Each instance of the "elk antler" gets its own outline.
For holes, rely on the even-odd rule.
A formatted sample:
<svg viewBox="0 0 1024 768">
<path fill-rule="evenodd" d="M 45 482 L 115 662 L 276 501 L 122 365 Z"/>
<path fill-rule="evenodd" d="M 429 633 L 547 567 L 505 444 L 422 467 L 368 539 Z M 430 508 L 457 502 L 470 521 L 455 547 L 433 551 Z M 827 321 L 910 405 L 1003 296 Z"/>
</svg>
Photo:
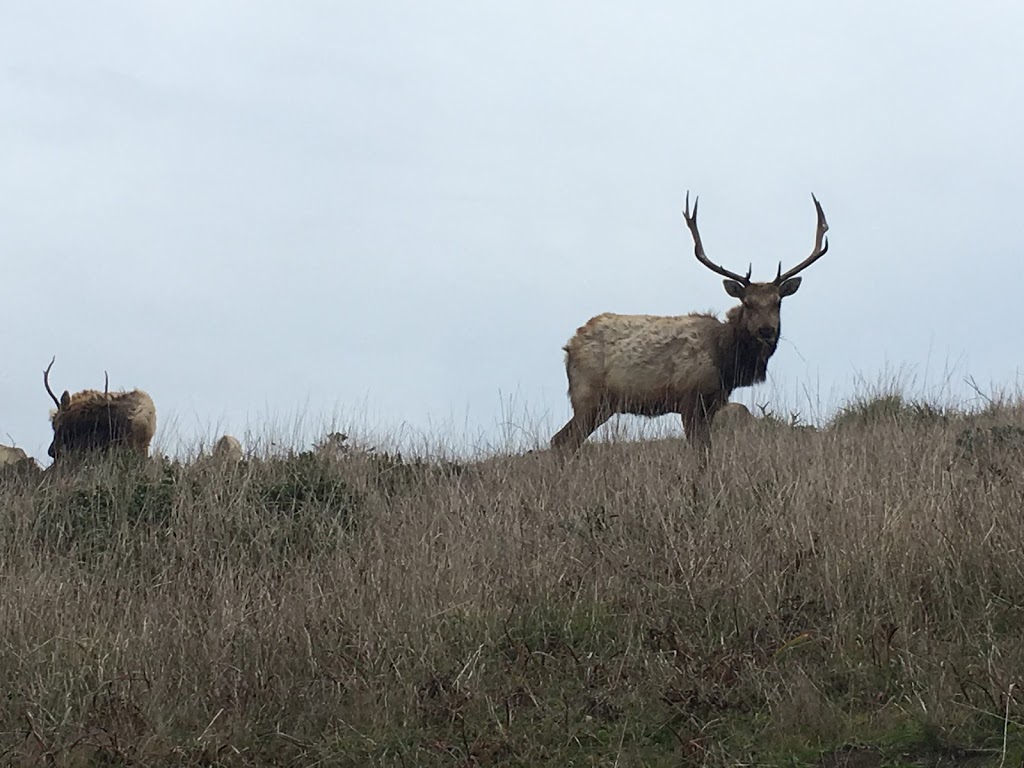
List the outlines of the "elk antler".
<svg viewBox="0 0 1024 768">
<path fill-rule="evenodd" d="M 826 253 L 828 249 L 828 243 L 825 235 L 829 228 L 822 207 L 812 192 L 812 197 L 817 213 L 817 220 L 815 246 L 809 257 L 795 267 L 782 274 L 780 261 L 777 276 L 773 282 L 777 285 L 794 276 L 810 265 Z"/>
<path fill-rule="evenodd" d="M 52 398 L 58 409 L 60 408 L 60 401 L 53 392 L 48 381 L 48 376 L 56 357 L 54 356 L 47 367 L 44 371 L 44 385 L 47 392 L 51 398 Z"/>
<path fill-rule="evenodd" d="M 104 393 L 105 397 L 109 397 L 109 378 L 108 373 L 109 372 L 105 371 L 105 386 Z"/>
<path fill-rule="evenodd" d="M 683 215 L 687 225 L 691 232 L 695 245 L 695 255 L 699 262 L 716 273 L 741 283 L 745 286 L 749 286 L 752 267 L 748 269 L 746 276 L 742 276 L 728 270 L 710 261 L 704 251 L 697 225 L 697 216 L 699 197 L 695 197 L 692 216 L 689 207 L 689 192 L 686 194 L 686 205 Z"/>
</svg>

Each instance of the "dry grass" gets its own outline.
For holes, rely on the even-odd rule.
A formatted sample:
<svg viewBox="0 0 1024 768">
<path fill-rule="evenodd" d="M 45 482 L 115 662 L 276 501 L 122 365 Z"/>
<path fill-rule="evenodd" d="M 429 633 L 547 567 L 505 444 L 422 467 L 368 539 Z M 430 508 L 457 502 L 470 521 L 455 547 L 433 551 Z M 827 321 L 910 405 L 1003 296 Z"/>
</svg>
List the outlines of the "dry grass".
<svg viewBox="0 0 1024 768">
<path fill-rule="evenodd" d="M 711 474 L 698 480 L 690 450 L 680 441 L 588 445 L 581 456 L 561 466 L 546 452 L 457 464 L 357 452 L 328 458 L 312 454 L 247 462 L 227 470 L 202 463 L 131 465 L 115 461 L 42 479 L 8 476 L 0 493 L 0 761 L 14 765 L 524 765 L 1020 765 L 1024 746 L 1021 675 L 1024 670 L 1024 428 L 1020 407 L 990 408 L 984 415 L 892 413 L 887 404 L 883 418 L 864 417 L 819 432 L 775 423 L 718 433 Z"/>
</svg>

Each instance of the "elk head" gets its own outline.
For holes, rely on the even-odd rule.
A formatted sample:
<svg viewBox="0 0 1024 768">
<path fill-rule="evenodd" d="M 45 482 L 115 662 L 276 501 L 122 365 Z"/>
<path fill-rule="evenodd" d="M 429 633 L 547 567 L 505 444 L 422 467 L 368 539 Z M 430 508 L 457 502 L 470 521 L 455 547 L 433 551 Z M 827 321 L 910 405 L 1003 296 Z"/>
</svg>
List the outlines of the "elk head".
<svg viewBox="0 0 1024 768">
<path fill-rule="evenodd" d="M 739 306 L 730 311 L 729 318 L 743 331 L 766 348 L 769 354 L 774 351 L 779 337 L 781 299 L 797 292 L 802 280 L 797 274 L 824 255 L 828 249 L 826 234 L 828 227 L 821 205 L 812 193 L 812 198 L 817 212 L 817 223 L 814 249 L 806 259 L 783 274 L 780 262 L 776 278 L 772 281 L 760 283 L 750 281 L 752 266 L 748 268 L 746 275 L 740 275 L 724 268 L 709 260 L 704 251 L 697 225 L 698 198 L 695 199 L 691 215 L 688 192 L 683 216 L 695 242 L 695 255 L 699 262 L 714 272 L 726 278 L 723 282 L 726 292 L 742 302 Z"/>
<path fill-rule="evenodd" d="M 56 410 L 52 417 L 52 421 L 54 428 L 54 437 L 48 449 L 48 455 L 55 460 L 62 444 L 67 436 L 63 433 L 67 430 L 61 424 L 63 418 L 71 405 L 73 399 L 68 390 L 64 391 L 59 400 L 51 388 L 48 377 L 55 360 L 55 355 L 43 372 L 44 387 L 56 406 Z M 109 376 L 105 370 L 105 381 L 104 398 L 109 398 Z"/>
</svg>

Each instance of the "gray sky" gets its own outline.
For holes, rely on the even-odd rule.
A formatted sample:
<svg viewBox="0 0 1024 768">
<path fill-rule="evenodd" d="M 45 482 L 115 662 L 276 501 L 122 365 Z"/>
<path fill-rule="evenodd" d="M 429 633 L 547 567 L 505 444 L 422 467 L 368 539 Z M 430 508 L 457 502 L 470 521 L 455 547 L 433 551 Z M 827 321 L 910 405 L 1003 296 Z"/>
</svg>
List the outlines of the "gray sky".
<svg viewBox="0 0 1024 768">
<path fill-rule="evenodd" d="M 41 370 L 55 353 L 55 389 L 101 387 L 107 369 L 113 388 L 144 387 L 158 404 L 158 442 L 167 449 L 225 431 L 310 435 L 334 416 L 387 432 L 450 434 L 456 443 L 500 440 L 512 424 L 545 437 L 569 416 L 561 347 L 581 323 L 599 312 L 677 314 L 732 306 L 718 278 L 697 263 L 680 212 L 687 188 L 701 196 L 701 230 L 710 258 L 764 280 L 803 258 L 813 245 L 813 190 L 831 222 L 830 253 L 806 272 L 801 292 L 783 303 L 783 341 L 763 386 L 737 391 L 735 399 L 824 410 L 894 370 L 923 390 L 967 398 L 966 378 L 1016 391 L 1020 356 L 1016 337 L 1022 232 L 1024 5 L 1008 2 L 721 3 L 177 2 L 24 3 L 0 9 L 0 217 L 5 266 L 1 295 L 11 324 L 0 379 L 0 437 L 44 458 L 50 434 Z"/>
</svg>

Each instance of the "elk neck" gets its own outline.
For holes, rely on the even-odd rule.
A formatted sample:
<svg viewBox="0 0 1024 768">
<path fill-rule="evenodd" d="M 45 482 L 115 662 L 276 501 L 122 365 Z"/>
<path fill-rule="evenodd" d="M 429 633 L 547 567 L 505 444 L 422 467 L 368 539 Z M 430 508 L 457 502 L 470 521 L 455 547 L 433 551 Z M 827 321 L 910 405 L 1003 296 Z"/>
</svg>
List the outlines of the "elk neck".
<svg viewBox="0 0 1024 768">
<path fill-rule="evenodd" d="M 739 305 L 730 309 L 721 328 L 719 351 L 719 366 L 721 383 L 724 390 L 729 393 L 735 388 L 748 386 L 765 380 L 768 362 L 776 348 L 775 344 L 768 345 L 754 337 L 744 326 L 742 322 L 743 306 Z"/>
</svg>

